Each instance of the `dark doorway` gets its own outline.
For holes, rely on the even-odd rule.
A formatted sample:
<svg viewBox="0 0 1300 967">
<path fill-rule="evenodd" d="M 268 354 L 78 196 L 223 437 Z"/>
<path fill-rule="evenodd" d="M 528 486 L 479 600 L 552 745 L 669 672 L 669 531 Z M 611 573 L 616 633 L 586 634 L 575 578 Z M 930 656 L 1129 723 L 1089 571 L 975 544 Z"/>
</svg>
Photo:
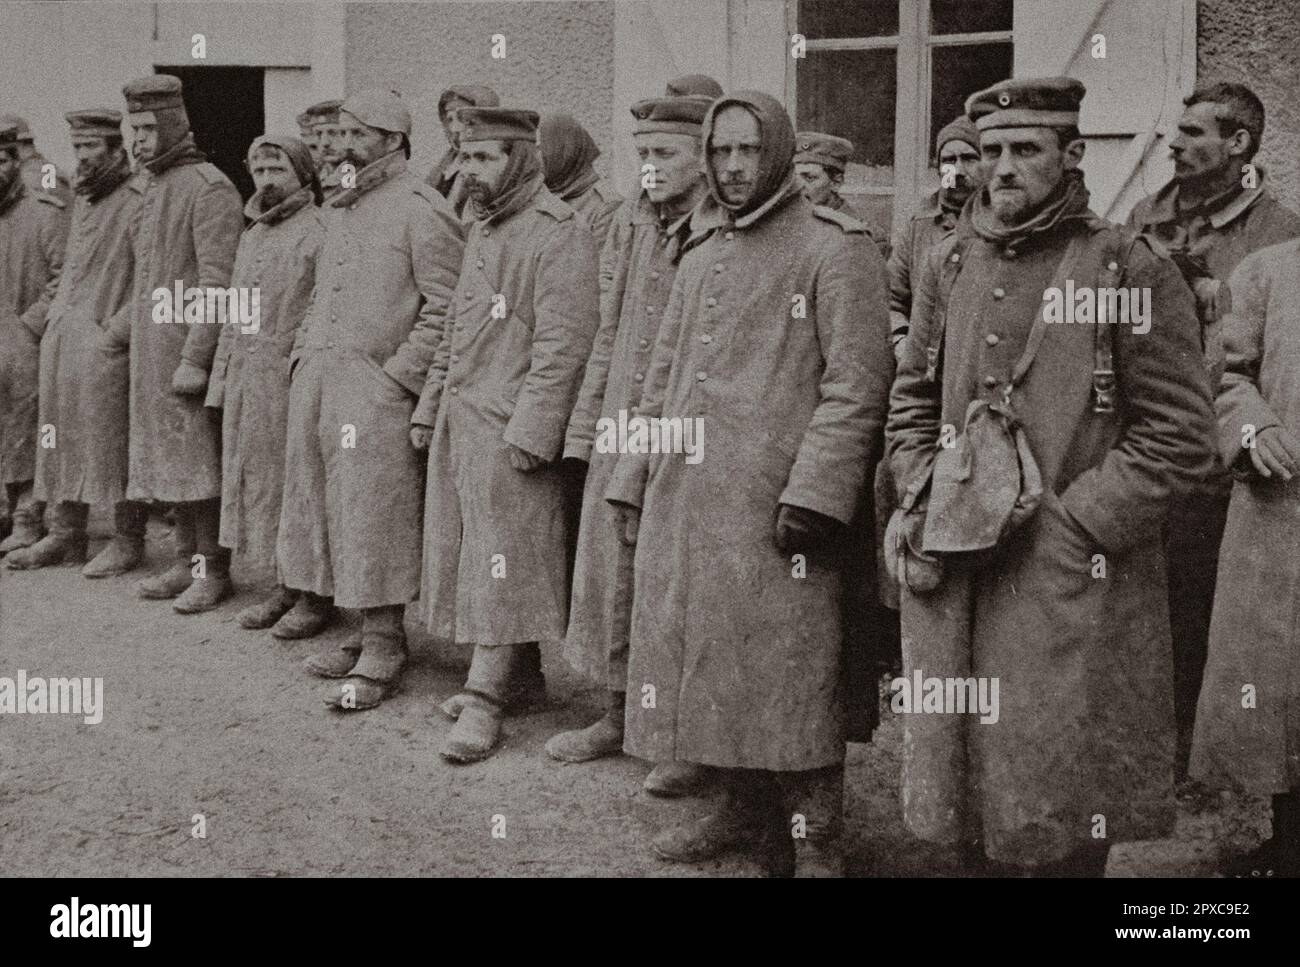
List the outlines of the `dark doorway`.
<svg viewBox="0 0 1300 967">
<path fill-rule="evenodd" d="M 248 147 L 265 129 L 264 98 L 264 72 L 262 68 L 217 66 L 156 67 L 156 73 L 177 76 L 183 84 L 183 97 L 197 145 L 218 168 L 231 179 L 246 201 L 253 192 L 253 184 L 244 164 Z"/>
</svg>

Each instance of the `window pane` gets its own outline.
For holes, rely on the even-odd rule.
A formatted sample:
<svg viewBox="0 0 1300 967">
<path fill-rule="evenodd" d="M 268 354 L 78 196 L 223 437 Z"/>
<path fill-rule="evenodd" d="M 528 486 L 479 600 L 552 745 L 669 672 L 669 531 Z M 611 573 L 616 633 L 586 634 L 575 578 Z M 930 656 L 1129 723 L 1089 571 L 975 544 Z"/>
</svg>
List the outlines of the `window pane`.
<svg viewBox="0 0 1300 967">
<path fill-rule="evenodd" d="M 798 8 L 798 30 L 808 39 L 892 36 L 898 34 L 899 17 L 897 0 L 800 0 Z"/>
<path fill-rule="evenodd" d="M 931 0 L 931 32 L 935 34 L 966 33 L 1012 29 L 1012 0 Z"/>
<path fill-rule="evenodd" d="M 1012 75 L 1013 52 L 1011 43 L 986 44 L 932 47 L 930 139 L 927 149 L 932 162 L 936 160 L 934 140 L 940 129 L 964 111 L 965 100 L 970 95 Z"/>
<path fill-rule="evenodd" d="M 868 168 L 864 171 L 855 167 L 849 173 L 855 181 L 876 185 L 893 185 L 895 111 L 896 107 L 896 50 L 830 51 L 814 50 L 797 64 L 797 129 L 825 132 L 850 139 L 855 145 L 853 161 Z"/>
</svg>

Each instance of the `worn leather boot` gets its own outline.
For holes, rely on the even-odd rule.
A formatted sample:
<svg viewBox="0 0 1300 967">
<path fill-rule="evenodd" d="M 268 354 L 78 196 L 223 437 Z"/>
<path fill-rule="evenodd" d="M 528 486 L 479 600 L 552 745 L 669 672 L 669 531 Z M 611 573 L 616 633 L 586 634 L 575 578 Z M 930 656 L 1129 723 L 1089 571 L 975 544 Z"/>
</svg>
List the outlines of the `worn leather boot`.
<svg viewBox="0 0 1300 967">
<path fill-rule="evenodd" d="M 492 755 L 500 741 L 504 716 L 504 707 L 480 695 L 468 692 L 460 714 L 440 749 L 441 758 L 456 764 L 467 764 L 484 760 Z"/>
<path fill-rule="evenodd" d="M 196 546 L 194 523 L 194 503 L 176 504 L 172 509 L 174 521 L 172 526 L 173 558 L 172 564 L 163 572 L 141 581 L 138 585 L 138 593 L 141 598 L 153 600 L 174 599 L 187 589 L 194 580 L 192 569 Z"/>
<path fill-rule="evenodd" d="M 621 754 L 624 735 L 624 692 L 609 692 L 607 699 L 607 710 L 605 715 L 591 725 L 583 729 L 563 732 L 552 737 L 545 745 L 546 753 L 558 761 L 578 763 Z"/>
<path fill-rule="evenodd" d="M 43 523 L 43 510 L 40 505 L 26 498 L 20 498 L 15 504 L 12 516 L 13 525 L 11 533 L 0 543 L 0 556 L 31 546 L 38 542 L 45 534 Z"/>
<path fill-rule="evenodd" d="M 280 585 L 271 595 L 259 602 L 240 611 L 236 617 L 237 623 L 243 628 L 251 630 L 263 630 L 269 628 L 291 609 L 298 597 L 298 593 Z"/>
<path fill-rule="evenodd" d="M 85 562 L 87 541 L 86 526 L 89 508 L 85 503 L 63 501 L 55 505 L 52 515 L 52 528 L 46 536 L 30 546 L 16 550 L 6 556 L 5 564 L 9 569 L 20 570 L 34 569 L 61 564 L 80 564 Z"/>
<path fill-rule="evenodd" d="M 652 839 L 652 850 L 658 858 L 674 862 L 696 863 L 762 843 L 772 813 L 762 787 L 744 770 L 725 770 L 722 780 L 723 786 L 721 798 L 716 810 L 702 817 L 660 832 Z"/>
<path fill-rule="evenodd" d="M 233 586 L 229 575 L 230 551 L 219 544 L 219 500 L 213 499 L 189 504 L 194 523 L 195 547 L 201 561 L 196 567 L 197 574 L 189 587 L 182 592 L 173 604 L 173 610 L 182 614 L 196 614 L 212 610 L 233 594 Z"/>
<path fill-rule="evenodd" d="M 711 767 L 683 761 L 673 761 L 656 764 L 643 781 L 643 787 L 646 792 L 660 798 L 675 798 L 696 795 L 706 790 L 714 779 L 714 771 Z"/>
<path fill-rule="evenodd" d="M 545 678 L 541 668 L 540 645 L 534 642 L 508 646 L 520 650 L 515 654 L 510 680 L 504 688 L 503 708 L 506 715 L 515 715 L 546 706 L 546 689 Z M 464 705 L 469 699 L 467 692 L 463 691 L 450 697 L 439 704 L 438 709 L 444 715 L 453 720 L 458 718 Z"/>
<path fill-rule="evenodd" d="M 1300 876 L 1300 794 L 1294 792 L 1273 796 L 1272 836 L 1255 849 L 1231 859 L 1223 867 L 1224 875 L 1235 878 L 1292 878 Z"/>
<path fill-rule="evenodd" d="M 399 605 L 363 608 L 360 641 L 360 653 L 355 664 L 338 684 L 330 686 L 322 696 L 326 704 L 343 711 L 358 711 L 376 707 L 397 691 L 407 656 L 406 640 L 402 622 L 404 607 Z"/>
<path fill-rule="evenodd" d="M 343 644 L 327 648 L 304 659 L 303 665 L 308 672 L 318 677 L 333 679 L 344 678 L 350 673 L 358 661 L 361 651 L 361 637 L 357 635 Z"/>
<path fill-rule="evenodd" d="M 298 596 L 292 607 L 277 620 L 271 629 L 271 634 L 278 639 L 291 640 L 313 637 L 335 622 L 337 614 L 332 598 L 320 596 L 308 591 L 302 591 Z"/>
<path fill-rule="evenodd" d="M 782 819 L 785 834 L 794 841 L 794 877 L 799 878 L 842 878 L 844 874 L 842 839 L 843 813 L 843 770 L 841 765 L 827 768 L 795 772 L 773 773 L 784 811 Z"/>
<path fill-rule="evenodd" d="M 96 579 L 114 576 L 129 572 L 139 566 L 144 561 L 145 539 L 148 512 L 146 505 L 133 501 L 123 501 L 114 506 L 115 534 L 100 552 L 83 567 L 81 573 L 85 578 Z"/>
</svg>

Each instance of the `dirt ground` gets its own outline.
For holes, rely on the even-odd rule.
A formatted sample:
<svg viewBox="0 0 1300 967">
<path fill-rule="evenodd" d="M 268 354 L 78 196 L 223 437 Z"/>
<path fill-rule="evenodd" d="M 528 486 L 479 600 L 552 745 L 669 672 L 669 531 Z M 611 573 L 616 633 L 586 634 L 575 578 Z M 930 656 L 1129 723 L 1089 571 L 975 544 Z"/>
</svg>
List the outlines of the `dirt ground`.
<svg viewBox="0 0 1300 967">
<path fill-rule="evenodd" d="M 233 616 L 262 590 L 248 587 L 214 613 L 188 617 L 174 614 L 168 602 L 137 601 L 133 587 L 142 572 L 103 581 L 85 581 L 73 567 L 0 573 L 0 674 L 104 677 L 104 716 L 96 726 L 69 715 L 0 715 L 0 875 L 78 876 L 575 875 L 645 876 L 757 875 L 757 867 L 745 857 L 685 867 L 657 862 L 647 848 L 654 831 L 708 809 L 705 799 L 656 800 L 639 789 L 647 766 L 627 757 L 566 766 L 547 758 L 542 745 L 554 732 L 588 723 L 599 714 L 600 695 L 574 678 L 553 648 L 544 656 L 551 700 L 541 711 L 508 720 L 505 745 L 487 763 L 452 767 L 436 753 L 450 725 L 435 707 L 461 683 L 468 654 L 431 641 L 408 624 L 413 654 L 402 692 L 379 709 L 344 716 L 326 709 L 318 696 L 324 684 L 302 670 L 301 661 L 320 641 L 285 643 L 238 627 Z M 913 840 L 902 827 L 898 789 L 900 742 L 898 722 L 887 715 L 871 744 L 849 746 L 845 800 L 850 873 L 881 876 L 958 875 L 947 852 Z M 1212 797 L 1200 812 L 1185 805 L 1173 840 L 1114 848 L 1107 875 L 1205 875 L 1211 870 L 1217 841 L 1249 846 L 1268 831 L 1266 808 Z M 150 569 L 163 562 L 165 527 L 151 522 Z M 191 835 L 198 815 L 206 822 L 206 838 Z"/>
</svg>

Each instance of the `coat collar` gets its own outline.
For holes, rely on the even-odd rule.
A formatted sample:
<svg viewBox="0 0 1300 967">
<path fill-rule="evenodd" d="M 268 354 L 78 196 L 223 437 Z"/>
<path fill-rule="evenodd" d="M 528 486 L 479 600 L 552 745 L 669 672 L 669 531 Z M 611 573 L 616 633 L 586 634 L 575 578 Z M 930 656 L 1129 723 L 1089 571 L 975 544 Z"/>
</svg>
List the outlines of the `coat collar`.
<svg viewBox="0 0 1300 967">
<path fill-rule="evenodd" d="M 307 185 L 290 194 L 269 210 L 263 211 L 258 207 L 259 196 L 256 192 L 245 205 L 244 214 L 253 224 L 274 225 L 287 219 L 313 200 L 312 186 Z"/>
<path fill-rule="evenodd" d="M 1203 215 L 1215 229 L 1221 229 L 1239 218 L 1257 203 L 1264 196 L 1264 175 L 1261 166 L 1255 165 L 1260 178 L 1254 189 L 1235 189 L 1192 209 L 1180 209 L 1178 205 L 1179 187 L 1176 181 L 1171 181 L 1152 198 L 1144 220 L 1147 224 L 1160 225 L 1177 222 L 1191 214 Z"/>
<path fill-rule="evenodd" d="M 397 149 L 371 163 L 357 172 L 354 187 L 342 190 L 328 202 L 332 207 L 345 207 L 353 203 L 365 194 L 406 171 L 407 162 L 402 149 Z"/>
</svg>

